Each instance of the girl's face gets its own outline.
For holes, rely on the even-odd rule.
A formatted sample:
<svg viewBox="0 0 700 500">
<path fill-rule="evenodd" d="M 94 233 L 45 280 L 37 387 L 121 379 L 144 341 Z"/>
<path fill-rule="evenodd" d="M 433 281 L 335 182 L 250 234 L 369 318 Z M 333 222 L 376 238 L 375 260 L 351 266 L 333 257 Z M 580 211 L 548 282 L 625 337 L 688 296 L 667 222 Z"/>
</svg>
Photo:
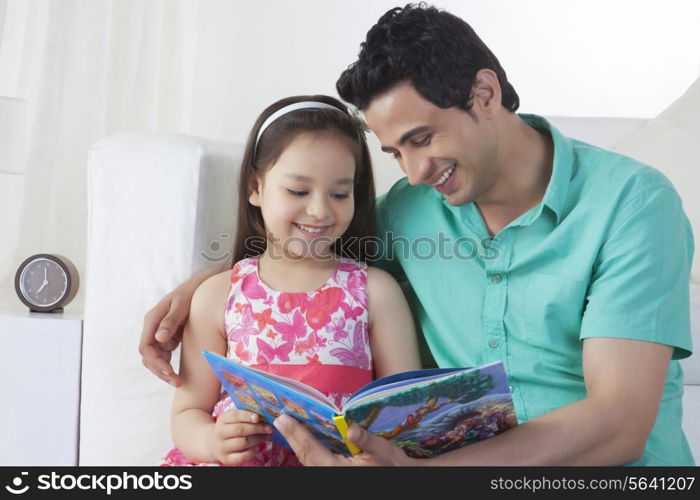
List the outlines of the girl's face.
<svg viewBox="0 0 700 500">
<path fill-rule="evenodd" d="M 352 220 L 354 212 L 354 191 L 355 159 L 346 139 L 328 133 L 324 134 L 305 133 L 296 137 L 284 151 L 277 161 L 260 176 L 256 176 L 257 184 L 251 191 L 249 198 L 250 203 L 261 208 L 268 239 L 268 252 L 273 249 L 277 256 L 315 257 L 326 258 L 331 257 L 330 247 L 337 238 L 343 235 Z"/>
</svg>

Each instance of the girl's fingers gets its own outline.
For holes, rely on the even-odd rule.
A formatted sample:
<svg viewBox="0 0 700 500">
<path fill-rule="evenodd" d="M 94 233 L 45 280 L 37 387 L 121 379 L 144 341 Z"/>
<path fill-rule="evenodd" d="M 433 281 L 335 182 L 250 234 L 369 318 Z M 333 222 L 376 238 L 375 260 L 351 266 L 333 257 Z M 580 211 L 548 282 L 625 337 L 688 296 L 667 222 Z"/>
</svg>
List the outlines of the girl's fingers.
<svg viewBox="0 0 700 500">
<path fill-rule="evenodd" d="M 233 423 L 232 423 L 230 424 L 220 424 L 217 433 L 221 439 L 228 439 L 256 435 L 270 435 L 274 431 L 272 427 L 266 424 Z"/>
<path fill-rule="evenodd" d="M 233 453 L 226 455 L 222 461 L 222 464 L 227 465 L 238 465 L 249 461 L 253 459 L 258 452 L 257 446 L 240 453 Z"/>
<path fill-rule="evenodd" d="M 258 445 L 267 441 L 270 439 L 270 435 L 250 435 L 252 436 L 239 437 L 228 439 L 223 442 L 221 446 L 221 451 L 225 454 L 242 453 L 252 449 L 256 453 Z"/>
<path fill-rule="evenodd" d="M 264 420 L 258 414 L 244 410 L 240 410 L 235 408 L 232 408 L 219 417 L 219 420 L 226 424 L 235 423 L 252 423 L 256 424 Z"/>
</svg>

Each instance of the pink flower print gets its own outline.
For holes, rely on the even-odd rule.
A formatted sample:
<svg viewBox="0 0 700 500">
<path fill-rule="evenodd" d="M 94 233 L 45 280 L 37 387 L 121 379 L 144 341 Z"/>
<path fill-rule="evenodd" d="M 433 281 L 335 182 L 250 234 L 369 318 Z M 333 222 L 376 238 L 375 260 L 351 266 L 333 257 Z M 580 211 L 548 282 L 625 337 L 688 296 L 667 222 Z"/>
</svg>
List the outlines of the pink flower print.
<svg viewBox="0 0 700 500">
<path fill-rule="evenodd" d="M 301 338 L 305 336 L 307 332 L 304 320 L 304 318 L 299 311 L 295 311 L 292 323 L 278 322 L 272 326 L 276 331 L 282 334 L 282 338 L 286 341 L 293 343 L 297 338 Z"/>
<path fill-rule="evenodd" d="M 249 273 L 243 280 L 241 287 L 244 295 L 250 299 L 264 299 L 267 295 L 264 289 L 260 285 L 258 281 L 256 273 Z"/>
<path fill-rule="evenodd" d="M 365 309 L 361 307 L 357 307 L 353 308 L 343 302 L 340 306 L 344 313 L 345 319 L 350 320 L 354 320 L 358 318 L 365 310 Z"/>
<path fill-rule="evenodd" d="M 256 335 L 258 332 L 254 325 L 254 320 L 250 306 L 243 309 L 242 322 L 230 329 L 227 336 L 229 341 L 233 343 L 237 343 L 240 342 L 246 344 L 248 341 L 248 337 L 252 335 Z"/>
<path fill-rule="evenodd" d="M 227 302 L 226 310 L 228 311 L 232 310 L 235 304 L 236 296 L 236 294 L 229 294 L 229 296 Z"/>
<path fill-rule="evenodd" d="M 277 300 L 278 307 L 281 313 L 286 314 L 297 308 L 299 308 L 302 313 L 305 312 L 308 302 L 308 298 L 305 293 L 281 293 Z"/>
<path fill-rule="evenodd" d="M 336 287 L 332 287 L 315 294 L 308 305 L 306 313 L 306 318 L 307 322 L 312 329 L 317 330 L 321 328 L 330 322 L 331 316 L 340 306 L 344 297 L 343 289 Z"/>
<path fill-rule="evenodd" d="M 235 347 L 235 352 L 236 356 L 239 361 L 247 362 L 251 362 L 251 354 L 246 348 L 244 343 L 237 343 Z"/>
<path fill-rule="evenodd" d="M 274 347 L 259 338 L 257 340 L 258 351 L 257 364 L 270 363 L 276 358 L 278 358 L 282 361 L 289 362 L 289 355 L 294 345 L 292 342 L 284 342 L 279 345 Z"/>
<path fill-rule="evenodd" d="M 331 355 L 339 359 L 344 365 L 357 367 L 363 369 L 369 369 L 369 360 L 365 349 L 364 332 L 364 326 L 367 325 L 363 322 L 357 322 L 354 329 L 352 341 L 351 349 L 344 348 L 337 348 L 330 351 Z"/>
<path fill-rule="evenodd" d="M 334 320 L 328 328 L 329 333 L 333 333 L 333 340 L 337 342 L 347 337 L 349 333 L 345 330 L 346 322 L 343 317 L 339 317 L 335 320 Z M 342 306 L 345 304 L 341 304 L 341 308 Z"/>
<path fill-rule="evenodd" d="M 240 273 L 240 265 L 241 264 L 237 263 L 233 267 L 230 281 L 233 285 L 234 284 L 239 281 L 242 277 L 239 273 Z"/>
<path fill-rule="evenodd" d="M 299 355 L 304 354 L 310 354 L 315 352 L 320 347 L 319 338 L 315 332 L 311 332 L 306 339 L 301 341 L 297 342 L 294 348 L 295 353 Z"/>
<path fill-rule="evenodd" d="M 355 271 L 357 268 L 357 264 L 353 264 L 355 263 L 341 261 L 338 265 L 337 268 L 338 271 L 351 272 Z"/>
<path fill-rule="evenodd" d="M 347 281 L 347 288 L 351 296 L 364 307 L 367 308 L 367 293 L 364 279 L 362 273 L 358 272 L 350 274 Z"/>
<path fill-rule="evenodd" d="M 269 308 L 260 313 L 252 313 L 257 323 L 259 329 L 262 330 L 267 326 L 265 325 L 270 325 L 274 326 L 276 323 L 275 319 L 271 318 L 272 310 L 273 309 Z"/>
</svg>

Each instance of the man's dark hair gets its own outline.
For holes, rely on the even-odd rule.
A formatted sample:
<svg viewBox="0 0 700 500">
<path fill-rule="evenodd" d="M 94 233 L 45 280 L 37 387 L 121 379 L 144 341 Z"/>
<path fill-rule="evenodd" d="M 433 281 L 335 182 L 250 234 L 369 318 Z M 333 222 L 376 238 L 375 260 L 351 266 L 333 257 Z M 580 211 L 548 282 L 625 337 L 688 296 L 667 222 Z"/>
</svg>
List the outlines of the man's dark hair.
<svg viewBox="0 0 700 500">
<path fill-rule="evenodd" d="M 362 43 L 358 59 L 342 73 L 336 84 L 337 91 L 344 100 L 353 104 L 360 109 L 365 109 L 373 98 L 400 82 L 409 81 L 424 98 L 441 108 L 456 107 L 468 111 L 473 105 L 472 89 L 477 71 L 490 68 L 497 74 L 502 93 L 502 105 L 512 113 L 519 108 L 519 98 L 496 57 L 465 21 L 451 14 L 421 2 L 391 9 L 385 13 L 368 32 L 366 41 Z"/>
</svg>

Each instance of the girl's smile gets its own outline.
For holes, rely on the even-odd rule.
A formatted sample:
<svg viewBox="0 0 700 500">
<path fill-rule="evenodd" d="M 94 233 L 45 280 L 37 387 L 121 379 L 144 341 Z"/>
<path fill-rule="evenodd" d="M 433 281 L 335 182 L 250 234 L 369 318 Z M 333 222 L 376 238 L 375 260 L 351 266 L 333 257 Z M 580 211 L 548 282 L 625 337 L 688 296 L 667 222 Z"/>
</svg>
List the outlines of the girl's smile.
<svg viewBox="0 0 700 500">
<path fill-rule="evenodd" d="M 344 234 L 353 218 L 355 208 L 353 190 L 355 171 L 355 158 L 347 140 L 333 133 L 322 132 L 304 133 L 294 138 L 277 160 L 262 176 L 257 178 L 257 185 L 252 189 L 249 199 L 250 203 L 261 208 L 266 232 L 272 236 L 269 243 L 277 255 L 295 254 L 299 256 L 326 257 L 332 254 L 331 245 Z M 304 245 L 302 241 L 313 242 L 313 245 Z"/>
</svg>

